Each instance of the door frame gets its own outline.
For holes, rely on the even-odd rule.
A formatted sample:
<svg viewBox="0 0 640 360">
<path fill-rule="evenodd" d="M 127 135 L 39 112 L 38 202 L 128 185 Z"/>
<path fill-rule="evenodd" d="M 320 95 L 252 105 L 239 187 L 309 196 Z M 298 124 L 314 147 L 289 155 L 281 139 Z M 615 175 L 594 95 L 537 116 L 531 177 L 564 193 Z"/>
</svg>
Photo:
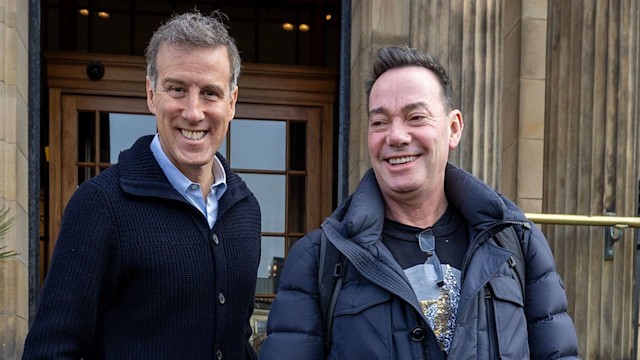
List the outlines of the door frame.
<svg viewBox="0 0 640 360">
<path fill-rule="evenodd" d="M 57 52 L 48 52 L 44 54 L 46 66 L 49 103 L 49 128 L 48 161 L 49 173 L 48 212 L 46 228 L 48 242 L 41 248 L 46 252 L 45 257 L 51 257 L 57 236 L 64 207 L 70 195 L 62 193 L 65 179 L 62 148 L 62 140 L 68 130 L 63 125 L 64 106 L 81 107 L 86 95 L 102 97 L 102 106 L 111 108 L 110 100 L 120 103 L 127 98 L 131 101 L 130 109 L 113 109 L 119 111 L 148 113 L 148 109 L 140 108 L 141 100 L 146 99 L 145 79 L 146 63 L 144 57 Z M 312 211 L 307 217 L 307 232 L 318 227 L 323 219 L 330 214 L 335 205 L 333 147 L 334 107 L 337 89 L 337 70 L 311 67 L 288 66 L 261 64 L 243 64 L 243 70 L 238 82 L 239 90 L 238 105 L 257 105 L 276 108 L 280 105 L 304 107 L 320 115 L 321 123 L 316 136 L 320 137 L 320 150 L 317 155 L 320 166 L 321 178 L 314 196 L 317 211 Z M 104 68 L 104 76 L 98 80 L 92 80 L 88 74 L 89 67 L 98 64 Z M 46 271 L 47 258 L 45 262 L 41 272 Z M 76 103 L 70 104 L 70 99 Z"/>
</svg>

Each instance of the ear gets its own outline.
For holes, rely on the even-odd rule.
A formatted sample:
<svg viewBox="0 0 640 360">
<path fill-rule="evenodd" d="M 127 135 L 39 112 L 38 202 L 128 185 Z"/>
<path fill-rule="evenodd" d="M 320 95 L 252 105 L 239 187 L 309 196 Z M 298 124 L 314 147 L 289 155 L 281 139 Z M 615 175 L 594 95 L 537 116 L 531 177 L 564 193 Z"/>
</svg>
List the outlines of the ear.
<svg viewBox="0 0 640 360">
<path fill-rule="evenodd" d="M 155 115 L 156 113 L 156 107 L 155 103 L 154 90 L 152 87 L 151 83 L 147 77 L 146 80 L 146 87 L 147 101 L 148 107 L 151 113 Z"/>
<path fill-rule="evenodd" d="M 449 141 L 449 149 L 455 149 L 458 145 L 461 139 L 462 134 L 464 126 L 463 118 L 461 113 L 457 108 L 449 113 L 449 124 L 450 128 Z"/>
<path fill-rule="evenodd" d="M 231 121 L 234 117 L 235 116 L 236 104 L 238 96 L 239 89 L 237 85 L 231 93 L 230 93 L 229 114 L 229 121 Z"/>
</svg>

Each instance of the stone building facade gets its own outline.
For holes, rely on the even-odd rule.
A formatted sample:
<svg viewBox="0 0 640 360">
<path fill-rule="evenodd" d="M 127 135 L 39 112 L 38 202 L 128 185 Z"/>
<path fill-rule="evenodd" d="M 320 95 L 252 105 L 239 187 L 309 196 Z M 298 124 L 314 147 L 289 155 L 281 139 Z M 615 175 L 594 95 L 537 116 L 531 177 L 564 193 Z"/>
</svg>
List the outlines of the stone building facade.
<svg viewBox="0 0 640 360">
<path fill-rule="evenodd" d="M 366 100 L 362 84 L 368 73 L 371 57 L 379 46 L 403 44 L 432 51 L 451 72 L 456 102 L 462 110 L 466 127 L 461 146 L 450 160 L 475 174 L 517 202 L 527 213 L 638 216 L 639 158 L 638 93 L 639 7 L 635 0 L 588 0 L 577 2 L 558 0 L 345 0 L 350 10 L 350 122 L 348 148 L 348 183 L 351 190 L 369 167 L 366 140 Z M 29 0 L 0 0 L 0 205 L 7 206 L 17 222 L 0 242 L 20 255 L 0 261 L 0 359 L 20 358 L 35 294 L 29 284 L 34 268 L 29 246 L 31 220 L 38 215 L 30 201 L 40 196 L 30 189 L 30 143 L 35 142 L 29 123 L 29 50 L 29 10 Z M 578 329 L 582 357 L 588 359 L 637 359 L 636 230 L 626 230 L 611 260 L 603 256 L 603 231 L 601 227 L 544 225 L 569 297 L 570 310 Z"/>
</svg>

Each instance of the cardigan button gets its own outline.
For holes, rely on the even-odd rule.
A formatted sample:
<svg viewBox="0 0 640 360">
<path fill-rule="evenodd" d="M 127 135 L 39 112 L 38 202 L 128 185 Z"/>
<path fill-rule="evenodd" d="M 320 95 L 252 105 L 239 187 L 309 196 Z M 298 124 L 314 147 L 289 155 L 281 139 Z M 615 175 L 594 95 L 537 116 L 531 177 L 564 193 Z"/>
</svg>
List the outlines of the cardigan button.
<svg viewBox="0 0 640 360">
<path fill-rule="evenodd" d="M 216 359 L 221 360 L 223 356 L 222 353 L 222 352 L 219 348 L 216 352 Z"/>
<path fill-rule="evenodd" d="M 418 342 L 422 341 L 425 337 L 425 332 L 423 328 L 418 326 L 413 328 L 410 331 L 410 335 L 412 340 Z"/>
<path fill-rule="evenodd" d="M 226 300 L 224 295 L 222 294 L 224 293 L 219 293 L 218 295 L 218 299 L 220 303 L 220 304 L 224 304 Z"/>
<path fill-rule="evenodd" d="M 216 246 L 217 245 L 219 244 L 219 240 L 217 234 L 214 233 L 212 236 L 212 240 Z"/>
</svg>

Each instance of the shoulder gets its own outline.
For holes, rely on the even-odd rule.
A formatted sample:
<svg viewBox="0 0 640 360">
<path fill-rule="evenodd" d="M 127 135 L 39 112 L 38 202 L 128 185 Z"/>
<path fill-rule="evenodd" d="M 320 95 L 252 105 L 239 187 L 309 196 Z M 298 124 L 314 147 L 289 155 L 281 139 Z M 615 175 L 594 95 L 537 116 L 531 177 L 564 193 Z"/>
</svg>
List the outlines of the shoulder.
<svg viewBox="0 0 640 360">
<path fill-rule="evenodd" d="M 73 208 L 81 204 L 90 207 L 102 207 L 107 201 L 108 197 L 120 196 L 121 193 L 119 189 L 118 182 L 119 175 L 117 165 L 105 170 L 98 175 L 80 184 L 71 197 L 66 207 L 69 208 Z"/>
<path fill-rule="evenodd" d="M 292 258 L 292 262 L 296 258 L 300 258 L 317 257 L 319 252 L 321 235 L 322 231 L 319 229 L 315 229 L 300 239 L 295 242 L 289 252 L 287 259 Z"/>
<path fill-rule="evenodd" d="M 282 278 L 282 284 L 300 283 L 300 278 L 306 281 L 310 278 L 315 278 L 317 275 L 321 230 L 314 230 L 309 233 L 294 243 L 287 255 L 285 262 Z"/>
</svg>

